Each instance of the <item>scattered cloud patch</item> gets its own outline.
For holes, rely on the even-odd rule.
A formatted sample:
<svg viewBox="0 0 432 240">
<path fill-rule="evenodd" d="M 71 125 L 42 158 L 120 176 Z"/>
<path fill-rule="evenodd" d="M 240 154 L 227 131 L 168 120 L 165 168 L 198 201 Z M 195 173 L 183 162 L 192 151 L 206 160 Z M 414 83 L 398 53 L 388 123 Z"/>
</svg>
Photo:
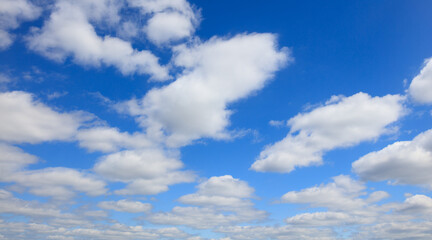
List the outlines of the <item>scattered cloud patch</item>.
<svg viewBox="0 0 432 240">
<path fill-rule="evenodd" d="M 415 101 L 422 104 L 431 104 L 432 102 L 432 93 L 431 95 L 432 87 L 432 58 L 430 58 L 425 60 L 424 66 L 416 77 L 414 77 L 409 87 L 408 91 L 410 95 L 414 100 Z"/>
<path fill-rule="evenodd" d="M 137 201 L 131 201 L 124 199 L 117 201 L 106 201 L 98 203 L 98 207 L 103 208 L 101 209 L 113 210 L 121 212 L 138 213 L 143 212 L 147 212 L 151 211 L 152 207 L 152 205 L 148 203 L 144 203 Z"/>
<path fill-rule="evenodd" d="M 71 140 L 77 132 L 81 124 L 85 121 L 89 119 L 89 115 L 82 112 L 64 113 L 60 113 L 55 111 L 51 108 L 36 100 L 32 94 L 25 92 L 16 91 L 12 92 L 6 92 L 0 93 L 0 140 L 15 143 L 39 143 L 44 141 L 63 140 Z"/>
<path fill-rule="evenodd" d="M 196 176 L 192 172 L 179 170 L 184 167 L 182 162 L 174 157 L 168 156 L 163 151 L 156 149 L 144 149 L 140 150 L 127 150 L 110 154 L 103 157 L 94 165 L 94 171 L 104 177 L 112 181 L 118 181 L 128 183 L 127 187 L 114 192 L 121 195 L 134 195 L 138 194 L 147 195 L 152 195 L 167 191 L 169 185 L 188 182 L 193 182 Z"/>
<path fill-rule="evenodd" d="M 258 158 L 253 164 L 251 168 L 253 170 L 263 172 L 276 172 L 287 173 L 292 171 L 296 168 L 322 164 L 322 157 L 324 153 L 333 149 L 352 146 L 364 141 L 368 141 L 373 140 L 384 134 L 392 132 L 392 129 L 388 126 L 402 117 L 406 112 L 403 103 L 405 98 L 400 95 L 388 95 L 381 97 L 372 97 L 365 93 L 358 93 L 349 97 L 334 96 L 323 106 L 318 107 L 309 112 L 299 114 L 287 121 L 291 128 L 289 134 L 282 140 L 266 147 L 260 154 Z"/>
<path fill-rule="evenodd" d="M 363 179 L 371 181 L 381 181 L 388 180 L 392 181 L 396 184 L 410 184 L 427 186 L 428 188 L 432 188 L 432 178 L 431 174 L 432 168 L 432 130 L 429 130 L 418 135 L 411 141 L 402 141 L 396 142 L 388 146 L 381 150 L 367 154 L 356 161 L 352 165 L 353 171 L 359 175 Z"/>
<path fill-rule="evenodd" d="M 41 29 L 34 29 L 32 34 L 27 40 L 29 48 L 49 58 L 59 62 L 64 61 L 67 57 L 71 57 L 75 63 L 86 66 L 98 67 L 102 65 L 111 66 L 115 66 L 123 75 L 138 74 L 149 74 L 154 80 L 165 80 L 169 78 L 168 69 L 158 64 L 158 58 L 149 51 L 145 50 L 140 51 L 133 48 L 131 43 L 115 37 L 107 36 L 102 37 L 97 34 L 95 29 L 90 21 L 110 21 L 117 22 L 119 8 L 115 5 L 110 5 L 106 3 L 108 1 L 80 1 L 77 3 L 69 1 L 58 1 L 55 6 L 54 10 Z"/>
<path fill-rule="evenodd" d="M 226 108 L 228 104 L 244 98 L 261 89 L 273 76 L 274 72 L 279 69 L 291 58 L 286 49 L 278 49 L 276 45 L 276 37 L 272 34 L 240 34 L 228 39 L 219 38 L 215 37 L 206 42 L 190 46 L 183 45 L 176 48 L 173 63 L 177 66 L 186 69 L 175 81 L 164 87 L 151 89 L 142 99 L 134 99 L 116 105 L 118 110 L 133 115 L 151 138 L 160 140 L 173 147 L 186 145 L 192 141 L 203 137 L 219 139 L 230 138 L 230 133 L 226 129 L 229 125 L 229 117 L 232 111 Z"/>
<path fill-rule="evenodd" d="M 30 21 L 35 19 L 39 17 L 42 11 L 40 7 L 34 5 L 31 1 L 25 0 L 3 0 L 0 9 L 0 50 L 3 50 L 7 48 L 13 43 L 15 36 L 9 32 L 19 27 L 20 23 L 26 21 Z"/>
</svg>

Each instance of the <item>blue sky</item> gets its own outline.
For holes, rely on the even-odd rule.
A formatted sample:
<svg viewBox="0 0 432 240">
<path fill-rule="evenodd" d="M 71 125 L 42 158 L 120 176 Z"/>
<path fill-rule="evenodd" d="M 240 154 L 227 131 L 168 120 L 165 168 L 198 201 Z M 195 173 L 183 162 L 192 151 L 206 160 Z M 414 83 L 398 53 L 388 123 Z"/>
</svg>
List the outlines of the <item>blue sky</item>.
<svg viewBox="0 0 432 240">
<path fill-rule="evenodd" d="M 184 239 L 188 240 L 305 239 L 430 239 L 432 235 L 432 131 L 430 125 L 432 114 L 432 18 L 430 1 L 387 0 L 375 1 L 276 1 L 87 0 L 0 0 L 0 239 Z"/>
</svg>

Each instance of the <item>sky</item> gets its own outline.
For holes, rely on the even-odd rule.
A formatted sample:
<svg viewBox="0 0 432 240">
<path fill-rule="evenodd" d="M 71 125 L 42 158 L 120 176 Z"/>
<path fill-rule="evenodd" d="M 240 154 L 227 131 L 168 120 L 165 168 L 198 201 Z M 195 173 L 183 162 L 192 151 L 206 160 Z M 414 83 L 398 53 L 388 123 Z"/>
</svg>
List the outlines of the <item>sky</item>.
<svg viewBox="0 0 432 240">
<path fill-rule="evenodd" d="M 118 240 L 155 239 L 214 240 L 313 239 L 432 239 L 432 15 L 432 2 L 427 0 L 299 1 L 151 0 L 0 0 L 0 239 Z"/>
</svg>

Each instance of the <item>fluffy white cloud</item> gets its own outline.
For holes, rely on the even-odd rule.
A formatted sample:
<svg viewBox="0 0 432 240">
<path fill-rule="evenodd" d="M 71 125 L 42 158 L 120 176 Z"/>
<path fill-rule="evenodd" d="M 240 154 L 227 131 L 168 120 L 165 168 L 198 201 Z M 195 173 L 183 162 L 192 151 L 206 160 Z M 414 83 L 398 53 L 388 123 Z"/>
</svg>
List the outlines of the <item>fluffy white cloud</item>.
<svg viewBox="0 0 432 240">
<path fill-rule="evenodd" d="M 153 42 L 160 45 L 161 44 L 175 40 L 178 40 L 190 36 L 194 32 L 194 28 L 193 24 L 188 17 L 183 15 L 179 13 L 167 13 L 157 13 L 149 20 L 145 30 L 148 38 Z"/>
<path fill-rule="evenodd" d="M 23 152 L 21 149 L 7 145 L 0 144 L 0 181 L 12 183 L 16 186 L 26 188 L 33 194 L 40 196 L 45 196 L 52 197 L 59 200 L 63 200 L 68 199 L 74 196 L 76 192 L 84 192 L 91 196 L 94 196 L 104 194 L 106 191 L 104 182 L 87 173 L 72 169 L 66 168 L 47 168 L 36 170 L 26 170 L 27 165 L 32 164 L 37 162 L 37 157 Z"/>
<path fill-rule="evenodd" d="M 244 198 L 248 198 L 252 197 L 252 193 L 255 192 L 253 188 L 249 186 L 247 182 L 237 179 L 236 179 L 229 175 L 217 177 L 212 177 L 198 186 L 198 193 L 204 195 L 212 195 L 229 197 Z"/>
<path fill-rule="evenodd" d="M 337 229 L 334 233 L 334 239 L 342 238 L 357 239 L 397 239 L 394 234 L 387 231 L 398 226 L 404 229 L 407 225 L 407 233 L 403 230 L 404 234 L 402 239 L 411 239 L 423 232 L 424 227 L 431 221 L 430 214 L 432 210 L 432 199 L 424 195 L 408 195 L 407 199 L 403 202 L 390 202 L 379 204 L 377 203 L 390 195 L 387 192 L 377 191 L 367 194 L 367 190 L 363 183 L 355 181 L 346 176 L 340 176 L 334 178 L 334 182 L 297 191 L 293 191 L 286 194 L 282 197 L 282 201 L 291 203 L 302 204 L 308 204 L 312 207 L 325 207 L 327 211 L 310 212 L 309 210 L 288 218 L 285 220 L 288 225 L 295 228 L 301 228 L 305 227 L 313 229 L 324 229 L 328 228 Z M 372 231 L 377 234 L 368 235 Z"/>
<path fill-rule="evenodd" d="M 5 190 L 0 189 L 0 213 L 4 213 L 18 215 L 22 216 L 43 217 L 61 217 L 61 212 L 57 209 L 50 207 L 41 205 L 34 202 L 29 202 L 13 197 L 13 194 Z"/>
<path fill-rule="evenodd" d="M 0 7 L 0 50 L 4 49 L 10 46 L 13 42 L 14 36 L 7 31 L 18 28 L 21 22 L 33 20 L 39 17 L 41 13 L 41 8 L 33 4 L 27 0 L 2 0 Z"/>
<path fill-rule="evenodd" d="M 2 181 L 8 182 L 12 182 L 20 186 L 28 188 L 31 193 L 40 196 L 49 196 L 59 200 L 68 199 L 74 196 L 76 192 L 83 192 L 91 196 L 103 195 L 107 190 L 104 182 L 89 174 L 72 169 L 58 167 L 56 168 L 46 168 L 38 170 L 28 170 L 15 172 L 2 178 Z"/>
<path fill-rule="evenodd" d="M 158 45 L 164 44 L 191 36 L 194 33 L 195 29 L 199 22 L 199 13 L 193 10 L 189 3 L 185 0 L 129 0 L 129 2 L 132 6 L 140 8 L 143 13 L 152 15 L 144 28 L 144 30 L 149 40 Z"/>
<path fill-rule="evenodd" d="M 240 34 L 229 39 L 213 38 L 204 43 L 194 45 L 190 47 L 184 46 L 177 47 L 175 51 L 174 64 L 185 69 L 178 79 L 165 87 L 151 89 L 144 98 L 140 100 L 133 99 L 117 105 L 118 110 L 135 116 L 148 135 L 155 139 L 160 139 L 166 137 L 166 143 L 170 146 L 179 146 L 187 144 L 193 140 L 205 137 L 220 139 L 229 138 L 231 134 L 225 129 L 229 124 L 229 117 L 232 112 L 226 108 L 228 104 L 248 96 L 252 93 L 262 88 L 273 75 L 289 58 L 287 51 L 277 49 L 275 36 L 271 34 Z"/>
<path fill-rule="evenodd" d="M 396 222 L 391 222 L 381 223 L 373 225 L 367 226 L 362 227 L 357 234 L 354 235 L 353 239 L 359 240 L 366 239 L 382 240 L 391 239 L 400 240 L 411 239 L 428 240 L 432 234 L 432 221 L 410 222 L 406 221 L 402 222 L 394 221 Z"/>
<path fill-rule="evenodd" d="M 165 212 L 155 213 L 148 216 L 147 219 L 149 221 L 156 224 L 171 225 L 184 225 L 193 227 L 199 229 L 205 229 L 212 228 L 218 226 L 229 225 L 238 222 L 239 220 L 237 216 L 233 214 L 224 214 L 220 213 L 215 210 L 210 208 L 188 207 L 174 207 L 171 212 Z"/>
<path fill-rule="evenodd" d="M 59 140 L 70 140 L 76 133 L 81 123 L 89 117 L 80 112 L 72 113 L 61 113 L 54 111 L 50 108 L 34 99 L 32 95 L 25 92 L 15 91 L 0 93 L 0 140 L 10 142 L 22 143 L 20 142 L 35 143 L 44 141 Z"/>
<path fill-rule="evenodd" d="M 379 151 L 370 153 L 360 158 L 352 164 L 353 171 L 358 174 L 361 178 L 368 180 L 375 181 L 391 180 L 398 184 L 413 184 L 426 186 L 432 189 L 432 175 L 430 174 L 432 171 L 432 129 L 418 135 L 411 141 L 404 141 L 396 142 Z"/>
<path fill-rule="evenodd" d="M 120 132 L 117 128 L 103 127 L 94 127 L 96 128 L 83 129 L 78 132 L 77 137 L 80 146 L 87 149 L 91 151 L 114 152 L 124 148 L 128 149 L 133 148 L 143 148 L 150 147 L 153 145 L 144 134 L 136 133 L 130 134 L 126 132 Z"/>
<path fill-rule="evenodd" d="M 169 212 L 162 212 L 151 214 L 147 218 L 150 222 L 159 224 L 184 225 L 200 229 L 204 229 L 241 222 L 248 222 L 263 219 L 267 216 L 266 212 L 255 209 L 250 199 L 254 190 L 246 182 L 236 179 L 229 175 L 224 176 L 213 177 L 198 185 L 198 189 L 197 193 L 185 195 L 179 198 L 178 201 L 184 204 L 198 206 L 200 207 L 175 207 Z"/>
<path fill-rule="evenodd" d="M 130 201 L 123 199 L 122 200 L 116 201 L 106 201 L 98 203 L 98 207 L 103 208 L 101 209 L 113 210 L 121 212 L 137 213 L 142 212 L 147 212 L 151 211 L 152 207 L 152 205 L 148 203 L 144 203 L 137 201 Z"/>
<path fill-rule="evenodd" d="M 322 185 L 301 190 L 302 191 L 292 191 L 285 194 L 281 197 L 282 202 L 289 203 L 294 203 L 309 204 L 313 207 L 325 207 L 334 210 L 343 210 L 360 208 L 366 203 L 358 197 L 364 194 L 362 191 L 366 188 L 363 184 L 351 179 L 349 176 L 341 175 L 333 178 L 334 181 L 325 185 Z"/>
<path fill-rule="evenodd" d="M 103 157 L 94 167 L 95 172 L 113 181 L 117 181 L 128 182 L 129 184 L 125 189 L 117 190 L 116 193 L 121 194 L 156 194 L 168 190 L 168 186 L 173 184 L 185 182 L 190 182 L 194 181 L 195 177 L 194 173 L 178 170 L 183 167 L 183 163 L 175 158 L 167 156 L 163 151 L 156 149 L 143 149 L 139 150 L 127 150 L 111 154 Z"/>
<path fill-rule="evenodd" d="M 425 60 L 425 65 L 418 75 L 413 79 L 409 87 L 408 91 L 409 93 L 416 102 L 426 104 L 431 104 L 432 102 L 432 93 L 431 95 L 432 89 L 432 58 Z"/>
<path fill-rule="evenodd" d="M 3 178 L 9 174 L 19 170 L 28 165 L 37 162 L 37 157 L 23 152 L 22 150 L 16 147 L 11 146 L 3 144 L 0 144 L 0 179 L 2 179 Z"/>
<path fill-rule="evenodd" d="M 289 120 L 288 124 L 291 128 L 289 134 L 282 140 L 265 148 L 251 168 L 256 171 L 267 172 L 291 172 L 297 167 L 301 167 L 321 164 L 324 152 L 340 147 L 346 147 L 354 145 L 364 141 L 375 139 L 383 134 L 391 132 L 391 130 L 388 126 L 399 119 L 406 112 L 403 105 L 404 97 L 397 95 L 387 95 L 383 97 L 372 97 L 364 93 L 358 93 L 350 97 L 334 96 L 324 105 L 306 113 L 301 113 Z"/>
<path fill-rule="evenodd" d="M 165 80 L 169 78 L 167 69 L 159 65 L 157 57 L 147 50 L 140 51 L 133 49 L 131 43 L 115 37 L 108 36 L 102 37 L 97 34 L 94 27 L 89 21 L 109 21 L 116 22 L 118 17 L 117 12 L 120 9 L 114 4 L 109 5 L 112 1 L 105 0 L 93 1 L 74 1 L 62 0 L 57 2 L 53 12 L 42 28 L 34 31 L 33 35 L 28 38 L 28 46 L 33 50 L 51 59 L 58 61 L 64 61 L 65 58 L 72 57 L 73 61 L 80 65 L 98 67 L 103 64 L 109 66 L 115 66 L 122 74 L 150 74 L 154 80 Z"/>
<path fill-rule="evenodd" d="M 185 195 L 179 198 L 179 202 L 186 204 L 201 206 L 211 206 L 225 209 L 229 209 L 239 211 L 243 207 L 251 207 L 253 204 L 245 198 L 251 198 L 253 193 L 254 189 L 249 186 L 246 182 L 236 179 L 229 175 L 225 175 L 227 176 L 212 177 L 198 186 L 198 191 L 197 193 Z"/>
<path fill-rule="evenodd" d="M 362 223 L 362 218 L 359 219 L 349 214 L 341 212 L 316 212 L 312 213 L 305 213 L 294 216 L 286 219 L 286 223 L 290 225 L 303 226 L 337 226 L 350 225 Z"/>
<path fill-rule="evenodd" d="M 408 198 L 403 202 L 405 203 L 400 204 L 396 207 L 396 211 L 403 214 L 407 214 L 417 216 L 415 215 L 420 215 L 431 216 L 432 212 L 432 200 L 430 197 L 423 195 L 415 195 Z"/>
</svg>

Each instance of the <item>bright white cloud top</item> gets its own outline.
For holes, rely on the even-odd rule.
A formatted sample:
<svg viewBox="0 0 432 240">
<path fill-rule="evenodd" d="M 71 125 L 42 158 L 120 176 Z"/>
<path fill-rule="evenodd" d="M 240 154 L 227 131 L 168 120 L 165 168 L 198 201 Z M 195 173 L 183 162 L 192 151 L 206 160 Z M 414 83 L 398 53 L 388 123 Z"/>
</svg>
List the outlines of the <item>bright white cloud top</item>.
<svg viewBox="0 0 432 240">
<path fill-rule="evenodd" d="M 277 0 L 270 4 L 249 0 L 247 6 L 237 1 L 155 0 L 0 0 L 0 239 L 15 240 L 55 239 L 130 240 L 176 239 L 189 240 L 345 239 L 432 239 L 432 108 L 432 27 L 431 2 L 427 0 L 388 3 L 369 0 L 361 5 L 346 0 L 311 4 L 300 1 Z"/>
</svg>

